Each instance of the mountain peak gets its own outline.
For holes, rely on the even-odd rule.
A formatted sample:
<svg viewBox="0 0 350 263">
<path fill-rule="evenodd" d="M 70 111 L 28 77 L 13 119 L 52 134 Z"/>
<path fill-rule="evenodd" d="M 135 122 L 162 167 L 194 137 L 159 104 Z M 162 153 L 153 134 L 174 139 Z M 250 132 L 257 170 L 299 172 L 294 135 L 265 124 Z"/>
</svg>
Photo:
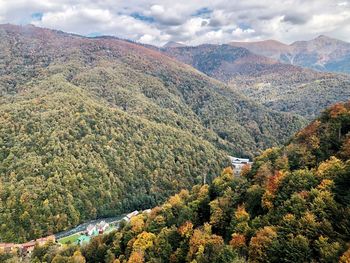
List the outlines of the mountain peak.
<svg viewBox="0 0 350 263">
<path fill-rule="evenodd" d="M 181 47 L 185 47 L 185 45 L 181 43 L 173 41 L 170 41 L 168 42 L 164 45 L 162 46 L 165 48 L 174 48 Z"/>
</svg>

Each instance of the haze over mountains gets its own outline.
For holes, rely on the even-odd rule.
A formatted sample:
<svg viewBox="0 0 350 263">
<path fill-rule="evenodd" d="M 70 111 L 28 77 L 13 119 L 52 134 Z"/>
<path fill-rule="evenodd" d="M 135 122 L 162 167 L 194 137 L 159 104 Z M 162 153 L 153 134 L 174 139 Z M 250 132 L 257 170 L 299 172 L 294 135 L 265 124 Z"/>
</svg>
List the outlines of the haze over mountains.
<svg viewBox="0 0 350 263">
<path fill-rule="evenodd" d="M 266 41 L 255 43 L 237 43 L 245 47 L 238 47 L 231 45 L 202 45 L 194 47 L 165 47 L 161 49 L 162 52 L 180 61 L 193 66 L 207 75 L 229 84 L 231 88 L 241 93 L 262 104 L 275 110 L 296 113 L 308 119 L 314 119 L 325 108 L 339 101 L 346 101 L 350 95 L 350 76 L 346 74 L 341 74 L 322 72 L 289 64 L 283 63 L 275 59 L 276 55 L 289 49 L 287 46 L 275 41 Z M 326 47 L 318 49 L 326 51 Z"/>
<path fill-rule="evenodd" d="M 296 41 L 289 45 L 278 41 L 279 40 L 267 40 L 252 42 L 247 41 L 245 42 L 230 42 L 226 44 L 236 47 L 243 47 L 255 54 L 274 59 L 283 63 L 312 69 L 322 71 L 346 73 L 350 73 L 350 43 L 340 40 L 328 37 L 324 35 L 321 35 L 316 38 L 306 41 Z M 185 47 L 185 45 L 171 41 L 162 47 L 165 48 L 172 48 Z"/>
</svg>

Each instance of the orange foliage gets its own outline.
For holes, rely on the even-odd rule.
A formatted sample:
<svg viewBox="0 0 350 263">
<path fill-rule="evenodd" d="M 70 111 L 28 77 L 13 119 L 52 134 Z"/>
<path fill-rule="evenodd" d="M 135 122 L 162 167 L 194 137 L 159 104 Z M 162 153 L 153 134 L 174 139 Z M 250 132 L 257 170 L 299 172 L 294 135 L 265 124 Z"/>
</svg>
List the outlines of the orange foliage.
<svg viewBox="0 0 350 263">
<path fill-rule="evenodd" d="M 248 177 L 247 176 L 251 170 L 251 165 L 247 164 L 246 164 L 242 167 L 241 171 L 240 176 L 244 177 Z"/>
<path fill-rule="evenodd" d="M 283 173 L 279 171 L 275 171 L 275 173 L 274 175 L 269 177 L 266 186 L 266 191 L 263 196 L 262 199 L 262 205 L 267 208 L 270 209 L 273 207 L 273 203 L 272 202 L 275 196 L 276 191 L 277 191 L 280 181 L 283 179 L 284 175 Z"/>
<path fill-rule="evenodd" d="M 130 219 L 130 222 L 132 229 L 133 232 L 138 233 L 142 231 L 144 227 L 145 223 L 144 222 L 143 215 L 141 214 L 136 216 L 135 216 Z"/>
<path fill-rule="evenodd" d="M 340 115 L 347 113 L 347 109 L 343 103 L 338 103 L 334 105 L 330 108 L 329 115 L 332 117 L 330 118 L 335 118 L 339 116 Z"/>
<path fill-rule="evenodd" d="M 191 238 L 189 243 L 190 247 L 189 248 L 188 257 L 189 261 L 191 261 L 195 255 L 203 254 L 207 245 L 211 245 L 214 249 L 215 250 L 219 250 L 219 247 L 223 246 L 224 242 L 221 236 L 213 235 L 211 233 L 210 227 L 209 223 L 204 225 L 204 230 L 198 229 L 195 230 Z"/>
<path fill-rule="evenodd" d="M 340 257 L 339 262 L 340 263 L 350 263 L 350 248 Z"/>
<path fill-rule="evenodd" d="M 237 248 L 241 248 L 246 246 L 246 240 L 245 236 L 241 234 L 233 233 L 232 236 L 232 238 L 229 244 L 234 248 L 237 249 Z"/>
<path fill-rule="evenodd" d="M 186 221 L 185 223 L 181 225 L 178 229 L 178 233 L 183 237 L 189 238 L 192 234 L 193 232 L 193 225 L 190 221 Z"/>
<path fill-rule="evenodd" d="M 249 213 L 245 210 L 245 206 L 243 205 L 239 205 L 236 211 L 235 212 L 235 216 L 238 221 L 245 221 L 249 220 Z"/>
<path fill-rule="evenodd" d="M 283 173 L 279 171 L 275 171 L 274 175 L 268 178 L 268 182 L 266 187 L 268 191 L 274 194 L 277 190 L 279 183 L 283 177 L 284 175 Z"/>
<path fill-rule="evenodd" d="M 254 237 L 252 237 L 249 246 L 249 259 L 253 262 L 266 262 L 266 253 L 265 251 L 276 237 L 277 237 L 277 234 L 274 228 L 269 226 L 267 226 L 262 229 L 258 231 Z"/>
<path fill-rule="evenodd" d="M 229 167 L 227 167 L 223 170 L 222 174 L 232 175 L 233 177 L 234 174 L 233 169 L 230 165 Z"/>
<path fill-rule="evenodd" d="M 261 165 L 258 170 L 254 177 L 255 182 L 256 182 L 261 185 L 264 185 L 266 182 L 267 178 L 271 177 L 273 175 L 272 168 L 270 163 L 265 163 Z"/>
<path fill-rule="evenodd" d="M 314 135 L 318 133 L 317 132 L 320 126 L 321 122 L 322 121 L 316 120 L 315 121 L 311 123 L 302 130 L 297 134 L 297 137 L 302 138 L 309 138 Z"/>
<path fill-rule="evenodd" d="M 130 259 L 129 257 L 128 263 L 143 263 L 145 262 L 144 259 L 143 253 L 140 251 L 135 251 L 130 255 Z"/>
<path fill-rule="evenodd" d="M 347 136 L 347 137 L 343 143 L 341 148 L 341 152 L 340 153 L 343 158 L 349 159 L 350 157 L 350 136 Z"/>
</svg>

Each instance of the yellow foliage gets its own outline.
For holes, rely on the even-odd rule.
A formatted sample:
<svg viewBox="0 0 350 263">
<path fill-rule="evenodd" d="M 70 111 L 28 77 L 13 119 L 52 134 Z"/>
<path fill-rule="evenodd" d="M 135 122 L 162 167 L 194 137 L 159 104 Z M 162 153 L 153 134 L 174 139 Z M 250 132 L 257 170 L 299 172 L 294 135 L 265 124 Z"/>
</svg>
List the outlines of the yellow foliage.
<svg viewBox="0 0 350 263">
<path fill-rule="evenodd" d="M 188 190 L 182 189 L 179 194 L 180 198 L 183 200 L 185 200 L 189 198 L 190 194 Z"/>
<path fill-rule="evenodd" d="M 248 212 L 245 210 L 245 206 L 244 205 L 240 205 L 235 212 L 235 216 L 238 221 L 248 221 L 250 217 Z"/>
<path fill-rule="evenodd" d="M 209 193 L 209 186 L 207 185 L 203 185 L 200 189 L 198 195 L 198 199 L 202 199 L 207 197 Z"/>
<path fill-rule="evenodd" d="M 322 162 L 319 166 L 316 173 L 318 177 L 326 179 L 331 179 L 334 177 L 335 173 L 344 169 L 344 163 L 336 157 L 332 156 L 329 160 Z"/>
<path fill-rule="evenodd" d="M 133 232 L 138 233 L 142 231 L 144 227 L 145 224 L 144 219 L 142 214 L 138 214 L 140 215 L 135 216 L 130 219 L 130 222 L 132 229 Z"/>
<path fill-rule="evenodd" d="M 327 191 L 331 190 L 331 189 L 334 185 L 334 181 L 329 179 L 323 179 L 319 185 L 318 184 L 317 189 Z"/>
<path fill-rule="evenodd" d="M 133 251 L 144 251 L 149 248 L 153 246 L 154 242 L 155 238 L 156 240 L 156 236 L 155 234 L 143 231 L 142 233 L 138 235 L 134 243 L 133 244 Z"/>
<path fill-rule="evenodd" d="M 84 257 L 83 256 L 80 251 L 76 251 L 75 253 L 74 251 L 73 257 L 72 255 L 71 262 L 74 263 L 85 263 L 86 261 Z"/>
<path fill-rule="evenodd" d="M 177 194 L 169 198 L 169 202 L 172 207 L 176 207 L 181 206 L 183 202 L 182 201 L 181 197 Z"/>
</svg>

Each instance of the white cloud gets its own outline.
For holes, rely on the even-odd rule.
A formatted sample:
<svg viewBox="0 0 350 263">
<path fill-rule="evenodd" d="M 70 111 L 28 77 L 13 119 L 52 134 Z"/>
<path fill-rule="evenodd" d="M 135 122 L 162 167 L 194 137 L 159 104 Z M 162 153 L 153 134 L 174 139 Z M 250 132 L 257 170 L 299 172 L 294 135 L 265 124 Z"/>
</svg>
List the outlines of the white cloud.
<svg viewBox="0 0 350 263">
<path fill-rule="evenodd" d="M 244 1 L 236 0 L 203 0 L 199 1 L 177 0 L 153 0 L 123 1 L 105 0 L 101 1 L 91 0 L 0 0 L 0 21 L 19 24 L 28 23 L 33 23 L 37 25 L 87 35 L 92 33 L 109 34 L 146 43 L 160 45 L 169 40 L 182 42 L 187 44 L 216 43 L 222 43 L 235 40 L 251 40 L 272 38 L 287 42 L 303 39 L 310 39 L 320 34 L 324 34 L 345 40 L 350 42 L 350 6 L 347 1 L 325 0 L 283 0 L 279 1 L 271 0 L 248 0 Z M 33 14 L 43 14 L 41 19 L 33 19 Z"/>
</svg>

